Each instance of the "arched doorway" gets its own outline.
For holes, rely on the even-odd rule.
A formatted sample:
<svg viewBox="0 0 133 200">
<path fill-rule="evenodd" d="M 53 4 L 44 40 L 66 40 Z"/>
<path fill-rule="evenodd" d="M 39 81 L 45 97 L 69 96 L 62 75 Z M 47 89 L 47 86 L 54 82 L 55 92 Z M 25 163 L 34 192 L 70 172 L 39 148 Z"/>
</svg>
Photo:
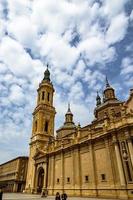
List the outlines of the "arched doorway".
<svg viewBox="0 0 133 200">
<path fill-rule="evenodd" d="M 44 169 L 41 167 L 38 172 L 38 176 L 37 187 L 37 192 L 40 193 L 41 193 L 43 187 L 44 179 Z"/>
</svg>

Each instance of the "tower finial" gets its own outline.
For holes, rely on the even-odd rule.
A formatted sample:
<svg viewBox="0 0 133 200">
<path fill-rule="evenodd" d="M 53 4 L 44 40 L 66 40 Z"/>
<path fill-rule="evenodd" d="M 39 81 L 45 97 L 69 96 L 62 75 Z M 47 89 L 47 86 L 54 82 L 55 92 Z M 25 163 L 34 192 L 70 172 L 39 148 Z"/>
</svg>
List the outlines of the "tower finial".
<svg viewBox="0 0 133 200">
<path fill-rule="evenodd" d="M 68 104 L 68 112 L 71 112 L 70 107 L 70 101 Z"/>
<path fill-rule="evenodd" d="M 66 115 L 73 115 L 71 111 L 70 104 L 69 102 L 68 105 L 68 109 Z"/>
<path fill-rule="evenodd" d="M 47 68 L 44 73 L 44 77 L 43 80 L 50 82 L 50 73 L 48 68 L 49 66 L 47 63 Z"/>
<path fill-rule="evenodd" d="M 68 103 L 68 109 L 65 115 L 65 124 L 68 123 L 73 123 L 73 115 L 70 108 L 70 103 Z"/>
<path fill-rule="evenodd" d="M 106 77 L 106 88 L 109 87 L 110 87 L 110 85 L 108 81 L 107 74 Z"/>
</svg>

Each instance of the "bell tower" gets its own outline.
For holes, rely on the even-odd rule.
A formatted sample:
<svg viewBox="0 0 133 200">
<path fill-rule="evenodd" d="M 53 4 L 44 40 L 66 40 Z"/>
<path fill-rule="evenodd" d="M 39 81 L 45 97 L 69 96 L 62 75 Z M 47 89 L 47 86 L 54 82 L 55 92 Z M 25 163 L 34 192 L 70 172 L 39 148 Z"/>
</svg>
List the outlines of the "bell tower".
<svg viewBox="0 0 133 200">
<path fill-rule="evenodd" d="M 33 140 L 35 136 L 36 140 L 37 138 L 42 137 L 40 138 L 44 140 L 40 142 L 44 144 L 43 145 L 50 139 L 48 138 L 54 136 L 54 125 L 55 109 L 53 106 L 53 99 L 54 89 L 51 81 L 50 80 L 50 73 L 47 65 L 47 68 L 45 72 L 44 73 L 44 77 L 42 81 L 39 85 L 39 87 L 37 91 L 38 93 L 37 101 L 37 105 L 33 113 L 33 123 L 32 136 Z"/>
<path fill-rule="evenodd" d="M 55 113 L 56 115 L 55 109 L 53 106 L 53 98 L 54 90 L 53 85 L 50 79 L 50 73 L 47 65 L 47 68 L 44 73 L 44 77 L 40 84 L 39 83 L 39 87 L 37 90 L 37 104 L 35 108 L 33 113 L 33 117 L 32 134 L 30 144 L 30 152 L 29 159 L 27 176 L 25 192 L 31 193 L 35 192 L 35 178 L 36 174 L 35 163 L 35 154 L 36 156 L 38 152 L 44 152 L 46 151 L 46 147 L 50 138 L 55 136 L 54 135 L 54 123 Z"/>
</svg>

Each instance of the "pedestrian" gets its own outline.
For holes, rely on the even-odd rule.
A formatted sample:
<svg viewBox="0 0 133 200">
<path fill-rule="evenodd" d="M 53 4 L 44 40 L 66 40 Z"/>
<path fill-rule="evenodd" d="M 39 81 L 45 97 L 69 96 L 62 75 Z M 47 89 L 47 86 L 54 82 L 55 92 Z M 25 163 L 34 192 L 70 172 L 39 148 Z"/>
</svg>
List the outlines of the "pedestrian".
<svg viewBox="0 0 133 200">
<path fill-rule="evenodd" d="M 57 192 L 55 198 L 55 200 L 61 200 L 60 194 L 61 193 Z"/>
<path fill-rule="evenodd" d="M 48 193 L 47 189 L 43 190 L 41 193 L 41 197 L 47 197 Z"/>
<path fill-rule="evenodd" d="M 2 200 L 3 192 L 1 188 L 0 191 L 0 200 Z"/>
<path fill-rule="evenodd" d="M 61 199 L 63 200 L 67 200 L 67 195 L 68 194 L 64 193 L 61 195 Z"/>
</svg>

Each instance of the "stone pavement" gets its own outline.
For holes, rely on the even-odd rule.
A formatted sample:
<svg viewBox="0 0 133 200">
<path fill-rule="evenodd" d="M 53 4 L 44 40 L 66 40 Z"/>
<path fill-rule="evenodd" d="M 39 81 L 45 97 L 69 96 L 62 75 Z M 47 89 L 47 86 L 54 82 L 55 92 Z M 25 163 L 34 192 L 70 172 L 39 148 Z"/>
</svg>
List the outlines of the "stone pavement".
<svg viewBox="0 0 133 200">
<path fill-rule="evenodd" d="M 23 193 L 4 193 L 3 198 L 3 200 L 53 200 L 56 198 L 53 196 L 49 196 L 45 198 L 46 197 L 41 198 L 40 195 L 23 194 L 21 194 Z M 102 200 L 104 199 L 95 198 L 91 198 L 75 197 L 68 197 L 68 200 Z M 105 198 L 104 200 L 106 200 Z M 109 200 L 111 200 L 110 198 Z"/>
</svg>

